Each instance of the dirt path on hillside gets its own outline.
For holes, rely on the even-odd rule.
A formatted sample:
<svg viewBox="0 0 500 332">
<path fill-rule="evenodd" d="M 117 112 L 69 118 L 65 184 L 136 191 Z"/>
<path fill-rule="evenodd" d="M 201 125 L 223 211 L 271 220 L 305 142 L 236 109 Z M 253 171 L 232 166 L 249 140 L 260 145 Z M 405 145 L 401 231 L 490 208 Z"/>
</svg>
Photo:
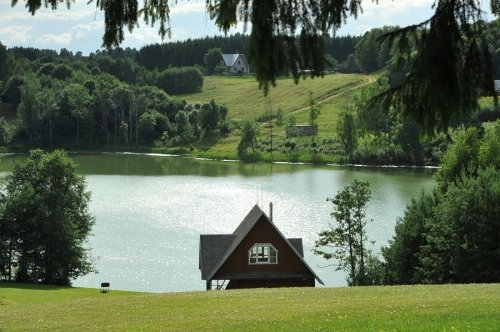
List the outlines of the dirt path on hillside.
<svg viewBox="0 0 500 332">
<path fill-rule="evenodd" d="M 372 84 L 376 82 L 376 78 L 372 77 L 368 77 L 368 80 L 360 83 L 353 86 L 351 86 L 338 90 L 322 99 L 316 101 L 316 105 L 320 105 L 340 96 L 346 93 L 363 87 Z M 309 109 L 309 106 L 305 106 L 286 114 L 294 114 Z"/>
</svg>

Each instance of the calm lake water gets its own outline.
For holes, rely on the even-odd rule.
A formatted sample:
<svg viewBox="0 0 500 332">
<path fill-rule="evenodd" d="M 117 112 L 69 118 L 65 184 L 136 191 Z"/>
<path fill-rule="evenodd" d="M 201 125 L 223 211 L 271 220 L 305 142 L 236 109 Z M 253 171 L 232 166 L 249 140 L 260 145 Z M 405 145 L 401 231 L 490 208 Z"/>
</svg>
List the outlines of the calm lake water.
<svg viewBox="0 0 500 332">
<path fill-rule="evenodd" d="M 111 282 L 111 289 L 164 292 L 203 290 L 206 284 L 201 279 L 198 267 L 199 234 L 232 233 L 253 206 L 257 203 L 268 214 L 269 201 L 274 203 L 274 223 L 286 237 L 303 237 L 305 259 L 329 287 L 346 285 L 344 273 L 335 271 L 330 262 L 313 255 L 311 249 L 318 233 L 329 226 L 332 203 L 326 201 L 355 178 L 371 183 L 372 197 L 367 210 L 370 220 L 367 229 L 369 240 L 374 241 L 373 248 L 376 252 L 392 237 L 396 220 L 403 214 L 406 204 L 423 190 L 428 191 L 434 186 L 431 170 L 407 168 L 378 168 L 298 165 L 286 164 L 250 164 L 212 161 L 170 156 L 126 154 L 80 154 L 72 156 L 79 165 L 80 172 L 86 176 L 88 188 L 92 193 L 90 212 L 97 218 L 89 244 L 99 273 L 85 276 L 74 281 L 73 286 L 98 288 L 101 282 Z M 21 156 L 4 156 L 1 161 L 3 170 L 8 172 Z"/>
</svg>

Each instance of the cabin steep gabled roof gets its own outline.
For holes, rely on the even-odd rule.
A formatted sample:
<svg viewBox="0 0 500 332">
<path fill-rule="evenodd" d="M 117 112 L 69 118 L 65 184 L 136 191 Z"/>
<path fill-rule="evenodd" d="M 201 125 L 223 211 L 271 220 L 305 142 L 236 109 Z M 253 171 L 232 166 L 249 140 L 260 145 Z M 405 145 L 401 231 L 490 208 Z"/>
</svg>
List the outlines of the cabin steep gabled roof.
<svg viewBox="0 0 500 332">
<path fill-rule="evenodd" d="M 228 235 L 200 235 L 200 267 L 203 280 L 211 280 L 216 273 L 220 269 L 242 241 L 253 228 L 258 221 L 263 217 L 267 220 L 290 248 L 297 256 L 316 279 L 319 282 L 324 285 L 322 281 L 303 259 L 302 239 L 287 239 L 270 220 L 266 214 L 256 204 L 232 234 Z M 214 256 L 207 257 L 204 252 L 209 244 L 214 244 L 218 249 L 212 249 L 212 254 L 220 253 L 225 246 L 225 252 L 219 256 L 218 262 L 213 265 L 209 264 L 217 258 Z M 213 267 L 208 271 L 210 265 Z M 216 241 L 221 240 L 220 243 Z M 218 236 L 221 238 L 216 238 Z"/>
<path fill-rule="evenodd" d="M 211 270 L 217 263 L 229 247 L 234 240 L 235 236 L 231 234 L 218 234 L 214 235 L 200 235 L 199 269 L 201 270 L 202 279 L 205 280 Z"/>
</svg>

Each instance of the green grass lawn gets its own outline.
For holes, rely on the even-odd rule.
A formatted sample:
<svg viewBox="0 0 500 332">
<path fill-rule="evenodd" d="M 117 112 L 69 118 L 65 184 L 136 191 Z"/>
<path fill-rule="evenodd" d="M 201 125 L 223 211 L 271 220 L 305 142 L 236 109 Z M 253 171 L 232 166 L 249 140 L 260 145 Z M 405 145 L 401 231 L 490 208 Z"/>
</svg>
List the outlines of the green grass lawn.
<svg viewBox="0 0 500 332">
<path fill-rule="evenodd" d="M 321 288 L 269 289 L 153 294 L 112 291 L 103 295 L 96 289 L 44 287 L 27 287 L 9 284 L 0 284 L 0 330 L 10 331 L 23 330 L 141 330 L 193 331 L 197 330 L 292 331 L 358 331 L 362 330 L 375 331 L 498 331 L 500 326 L 500 284 L 412 286 L 339 288 Z"/>
</svg>

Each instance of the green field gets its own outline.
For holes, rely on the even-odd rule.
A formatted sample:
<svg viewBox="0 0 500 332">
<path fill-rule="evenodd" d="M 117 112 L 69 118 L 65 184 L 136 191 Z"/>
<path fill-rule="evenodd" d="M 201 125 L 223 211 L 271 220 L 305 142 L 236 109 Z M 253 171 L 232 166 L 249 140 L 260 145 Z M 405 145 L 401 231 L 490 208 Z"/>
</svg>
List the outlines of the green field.
<svg viewBox="0 0 500 332">
<path fill-rule="evenodd" d="M 265 97 L 262 90 L 258 90 L 258 85 L 254 77 L 215 76 L 205 77 L 203 90 L 199 93 L 179 96 L 190 103 L 204 103 L 213 99 L 219 104 L 228 106 L 229 110 L 228 119 L 238 120 L 255 119 L 269 111 L 269 107 L 275 114 L 280 107 L 285 115 L 285 123 L 280 126 L 276 126 L 273 135 L 284 136 L 284 129 L 287 118 L 291 113 L 295 116 L 298 124 L 307 124 L 309 111 L 308 104 L 309 93 L 313 93 L 313 97 L 321 108 L 321 113 L 317 121 L 319 129 L 319 137 L 332 137 L 335 133 L 335 126 L 339 114 L 350 101 L 350 97 L 353 91 L 375 81 L 375 75 L 349 74 L 330 74 L 320 78 L 300 80 L 299 84 L 295 84 L 292 78 L 282 78 L 277 80 L 277 86 L 270 89 L 269 95 Z M 232 159 L 237 158 L 236 148 L 240 140 L 240 132 L 237 130 L 232 132 L 229 136 L 218 141 L 211 142 L 206 140 L 199 144 L 195 144 L 196 148 L 206 151 L 203 156 L 221 158 L 227 157 Z M 260 126 L 260 135 L 268 135 L 267 123 Z"/>
<path fill-rule="evenodd" d="M 286 114 L 299 110 L 307 105 L 310 91 L 315 99 L 319 101 L 371 81 L 372 76 L 357 74 L 330 74 L 320 78 L 300 80 L 299 84 L 295 84 L 292 78 L 278 78 L 276 87 L 270 89 L 268 96 L 264 96 L 263 91 L 258 89 L 258 84 L 255 78 L 251 76 L 242 77 L 234 76 L 209 76 L 205 78 L 202 92 L 193 94 L 179 96 L 190 103 L 204 103 L 213 99 L 219 104 L 225 104 L 230 110 L 229 117 L 240 119 L 255 119 L 271 107 L 275 113 L 279 107 Z"/>
<path fill-rule="evenodd" d="M 500 326 L 500 284 L 411 286 L 340 288 L 321 288 L 269 289 L 153 294 L 113 291 L 103 295 L 96 289 L 39 287 L 0 283 L 0 331 L 33 330 L 125 330 L 210 331 L 224 330 L 265 331 L 363 331 L 498 331 Z"/>
</svg>

